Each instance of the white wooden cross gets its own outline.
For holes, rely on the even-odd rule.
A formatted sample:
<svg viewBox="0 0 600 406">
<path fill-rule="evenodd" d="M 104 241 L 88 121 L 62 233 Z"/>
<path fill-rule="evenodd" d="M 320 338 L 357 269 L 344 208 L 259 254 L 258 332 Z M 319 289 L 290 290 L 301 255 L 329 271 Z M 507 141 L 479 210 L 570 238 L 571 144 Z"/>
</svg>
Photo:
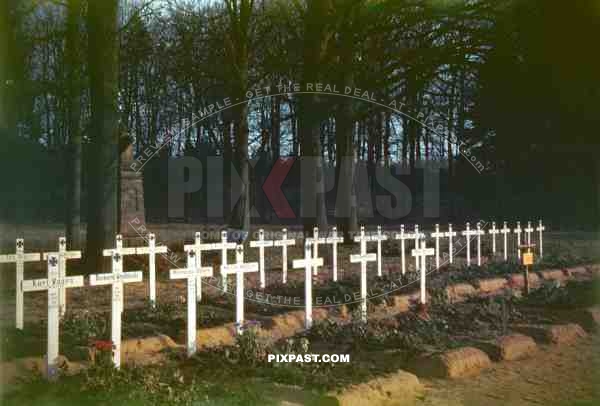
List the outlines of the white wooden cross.
<svg viewBox="0 0 600 406">
<path fill-rule="evenodd" d="M 448 232 L 444 233 L 444 237 L 445 236 L 449 238 L 449 263 L 452 264 L 453 262 L 453 239 L 457 234 L 458 233 L 452 230 L 452 225 L 450 222 Z"/>
<path fill-rule="evenodd" d="M 111 302 L 111 340 L 113 347 L 113 362 L 116 368 L 119 368 L 121 363 L 121 318 L 124 305 L 124 284 L 129 283 L 142 281 L 143 275 L 142 271 L 123 272 L 123 258 L 121 255 L 121 249 L 118 244 L 116 249 L 112 250 L 112 273 L 108 273 L 92 274 L 89 281 L 91 286 L 104 285 L 111 285 L 112 290 L 111 294 L 112 298 Z"/>
<path fill-rule="evenodd" d="M 377 273 L 380 278 L 382 275 L 382 241 L 387 240 L 388 236 L 382 233 L 382 226 L 377 226 L 377 235 L 370 235 L 368 241 L 369 242 L 377 242 Z"/>
<path fill-rule="evenodd" d="M 46 365 L 47 376 L 50 380 L 57 376 L 58 369 L 57 360 L 59 353 L 59 297 L 62 289 L 77 287 L 81 287 L 84 283 L 83 276 L 61 277 L 59 271 L 59 257 L 55 254 L 49 254 L 47 258 L 48 270 L 47 278 L 22 281 L 23 292 L 47 290 L 48 294 L 47 346 Z"/>
<path fill-rule="evenodd" d="M 154 308 L 156 301 L 156 261 L 155 263 L 156 254 L 162 254 L 168 252 L 167 246 L 163 245 L 156 245 L 156 239 L 155 234 L 149 232 L 148 237 L 148 246 L 140 247 L 134 247 L 136 255 L 149 255 L 149 298 L 152 305 Z"/>
<path fill-rule="evenodd" d="M 477 265 L 481 267 L 481 236 L 486 232 L 481 229 L 481 223 L 477 221 L 476 229 L 477 243 Z"/>
<path fill-rule="evenodd" d="M 231 274 L 236 274 L 236 325 L 237 333 L 241 335 L 244 321 L 244 273 L 257 272 L 259 269 L 259 264 L 256 262 L 248 263 L 244 263 L 243 245 L 239 244 L 236 248 L 236 263 L 231 265 L 221 265 L 221 274 L 225 276 Z"/>
<path fill-rule="evenodd" d="M 417 259 L 417 263 L 421 262 L 418 268 L 420 270 L 420 300 L 421 304 L 425 304 L 427 302 L 426 289 L 426 257 L 436 254 L 434 248 L 426 248 L 426 241 L 421 241 L 420 248 L 413 249 L 411 252 L 413 256 Z"/>
<path fill-rule="evenodd" d="M 350 263 L 361 263 L 361 317 L 363 322 L 366 322 L 367 318 L 367 262 L 376 261 L 378 257 L 373 253 L 367 255 L 366 244 L 368 239 L 365 235 L 364 226 L 361 226 L 361 231 L 360 238 L 355 237 L 355 241 L 360 242 L 360 254 L 354 254 L 350 256 Z"/>
<path fill-rule="evenodd" d="M 445 237 L 447 233 L 441 232 L 439 230 L 439 224 L 435 224 L 435 232 L 431 233 L 431 237 L 435 238 L 435 242 L 436 260 L 436 269 L 439 269 L 440 265 L 439 246 L 439 238 L 441 237 Z"/>
<path fill-rule="evenodd" d="M 419 246 L 419 241 L 423 238 L 425 238 L 425 234 L 419 232 L 419 226 L 417 225 L 416 224 L 414 230 L 414 234 L 413 236 L 415 240 L 415 248 L 418 248 Z M 418 263 L 418 259 L 416 259 L 415 262 L 415 269 L 418 269 L 419 265 Z"/>
<path fill-rule="evenodd" d="M 513 232 L 517 235 L 516 239 L 517 253 L 519 260 L 521 257 L 521 253 L 519 247 L 520 244 L 521 246 L 521 237 L 522 229 L 520 223 L 520 221 L 517 221 L 517 225 L 515 229 L 513 229 Z"/>
<path fill-rule="evenodd" d="M 59 278 L 66 278 L 66 263 L 67 259 L 81 259 L 81 251 L 66 251 L 66 237 L 59 237 L 59 242 L 58 244 L 59 248 L 59 252 L 43 253 L 43 260 L 46 261 L 49 255 L 54 255 L 58 256 L 59 264 Z M 61 317 L 65 315 L 66 309 L 66 289 L 62 288 L 61 287 L 59 297 L 59 313 Z"/>
<path fill-rule="evenodd" d="M 0 263 L 15 263 L 16 267 L 16 328 L 22 330 L 23 328 L 24 301 L 22 284 L 24 276 L 24 263 L 29 262 L 40 261 L 40 253 L 24 253 L 24 239 L 18 238 L 16 241 L 16 249 L 15 254 L 0 255 Z"/>
<path fill-rule="evenodd" d="M 297 259 L 293 260 L 293 269 L 299 269 L 303 268 L 305 272 L 305 327 L 308 331 L 312 326 L 312 276 L 311 271 L 319 266 L 323 266 L 323 258 L 313 257 L 311 250 L 311 244 L 315 243 L 312 241 L 307 241 L 310 239 L 305 239 L 305 255 L 304 259 Z"/>
<path fill-rule="evenodd" d="M 403 224 L 401 224 L 400 228 L 400 232 L 399 234 L 395 234 L 394 239 L 402 241 L 401 242 L 401 263 L 402 275 L 404 275 L 406 271 L 405 249 L 405 240 L 414 238 L 412 236 L 412 235 L 405 233 L 405 229 Z"/>
<path fill-rule="evenodd" d="M 505 221 L 504 220 L 503 227 L 500 231 L 504 236 L 504 241 L 503 239 L 504 245 L 504 261 L 507 261 L 507 248 L 508 250 L 507 243 L 507 238 L 508 240 L 507 233 L 508 235 L 511 231 L 510 228 L 507 227 L 507 222 Z"/>
<path fill-rule="evenodd" d="M 287 239 L 287 229 L 283 227 L 282 234 L 282 239 L 274 241 L 273 244 L 276 247 L 282 247 L 282 283 L 287 283 L 288 260 L 287 259 L 287 246 L 295 246 L 295 239 Z"/>
<path fill-rule="evenodd" d="M 528 221 L 527 224 L 527 228 L 524 229 L 524 231 L 526 235 L 526 241 L 527 245 L 531 245 L 531 235 L 534 230 L 534 229 L 531 224 L 531 221 Z"/>
<path fill-rule="evenodd" d="M 467 262 L 467 266 L 470 266 L 471 262 L 470 247 L 471 245 L 470 236 L 478 234 L 478 230 L 471 230 L 470 228 L 470 224 L 468 221 L 466 224 L 466 230 L 462 232 L 462 235 L 466 236 L 466 243 L 467 241 L 466 250 Z"/>
<path fill-rule="evenodd" d="M 259 249 L 259 266 L 260 284 L 260 288 L 263 289 L 265 288 L 265 258 L 264 251 L 265 247 L 273 247 L 273 240 L 264 240 L 264 230 L 260 228 L 259 232 L 259 236 L 258 240 L 252 241 L 250 243 L 250 247 L 256 248 L 257 246 Z"/>
<path fill-rule="evenodd" d="M 337 272 L 337 245 L 344 242 L 344 238 L 341 236 L 338 237 L 337 232 L 337 227 L 334 226 L 332 229 L 332 233 L 330 237 L 325 238 L 324 244 L 332 244 L 332 260 L 333 282 L 337 281 L 338 277 Z"/>
<path fill-rule="evenodd" d="M 197 282 L 203 277 L 213 277 L 213 267 L 200 267 L 197 265 L 195 251 L 189 250 L 187 256 L 187 263 L 186 268 L 170 269 L 170 279 L 187 279 L 187 338 L 186 342 L 187 350 L 187 355 L 191 356 L 196 353 L 197 348 L 196 339 L 197 332 L 196 301 L 196 296 Z"/>
<path fill-rule="evenodd" d="M 313 237 L 311 238 L 305 238 L 305 244 L 312 245 L 313 253 L 313 258 L 318 258 L 318 248 L 320 243 L 326 243 L 328 239 L 324 238 L 319 238 L 319 231 L 318 227 L 315 226 L 313 229 Z M 317 275 L 317 273 L 318 267 L 315 266 L 313 270 L 313 275 Z"/>
<path fill-rule="evenodd" d="M 542 221 L 540 218 L 538 225 L 537 229 L 535 230 L 539 232 L 539 248 L 540 258 L 544 257 L 543 256 L 543 243 L 542 234 L 545 229 L 545 226 L 543 226 Z"/>
<path fill-rule="evenodd" d="M 227 231 L 223 230 L 221 233 L 221 243 L 202 243 L 199 231 L 195 233 L 195 244 L 184 245 L 184 250 L 188 251 L 193 249 L 195 251 L 196 263 L 198 267 L 201 267 L 201 255 L 202 251 L 221 251 L 221 265 L 228 265 L 227 254 L 227 250 L 236 249 L 237 245 L 236 243 L 227 241 Z M 224 291 L 227 291 L 227 276 L 222 274 L 222 282 Z M 201 301 L 201 291 L 199 283 L 197 286 L 197 301 Z"/>
<path fill-rule="evenodd" d="M 496 253 L 496 234 L 500 233 L 500 230 L 496 228 L 496 225 L 495 220 L 492 224 L 491 229 L 487 232 L 492 235 L 492 251 L 494 257 Z"/>
</svg>

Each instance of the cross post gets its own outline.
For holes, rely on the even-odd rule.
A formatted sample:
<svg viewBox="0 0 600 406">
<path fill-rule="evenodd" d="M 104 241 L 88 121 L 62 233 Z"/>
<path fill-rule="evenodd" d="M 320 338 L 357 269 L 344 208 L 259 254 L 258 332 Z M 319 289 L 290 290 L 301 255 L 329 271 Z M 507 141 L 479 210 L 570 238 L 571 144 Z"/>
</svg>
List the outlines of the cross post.
<svg viewBox="0 0 600 406">
<path fill-rule="evenodd" d="M 439 246 L 439 239 L 440 237 L 444 237 L 446 233 L 442 232 L 439 231 L 439 224 L 435 224 L 435 232 L 431 233 L 431 237 L 435 238 L 436 264 L 436 269 L 439 269 L 440 265 Z"/>
<path fill-rule="evenodd" d="M 282 239 L 274 241 L 273 244 L 276 247 L 282 247 L 282 282 L 283 284 L 287 283 L 288 260 L 287 259 L 287 246 L 295 246 L 295 239 L 287 239 L 287 228 L 283 228 L 282 233 Z"/>
<path fill-rule="evenodd" d="M 249 246 L 254 248 L 259 247 L 259 265 L 260 287 L 262 289 L 264 289 L 266 284 L 265 281 L 265 258 L 264 251 L 265 247 L 273 247 L 273 241 L 269 240 L 264 240 L 264 230 L 260 228 L 259 233 L 259 239 L 256 241 L 251 241 Z"/>
<path fill-rule="evenodd" d="M 427 304 L 426 285 L 426 257 L 436 254 L 434 248 L 426 248 L 426 241 L 422 240 L 419 248 L 413 249 L 411 253 L 417 260 L 420 264 L 420 304 Z"/>
<path fill-rule="evenodd" d="M 481 237 L 484 233 L 484 232 L 481 228 L 481 222 L 477 222 L 476 228 L 477 244 L 477 265 L 481 267 Z"/>
<path fill-rule="evenodd" d="M 542 221 L 540 218 L 538 225 L 537 229 L 535 230 L 539 232 L 539 248 L 540 258 L 544 257 L 543 256 L 543 239 L 542 234 L 545 229 L 545 226 L 543 226 Z"/>
<path fill-rule="evenodd" d="M 312 277 L 311 272 L 318 267 L 323 265 L 323 258 L 314 258 L 311 249 L 311 244 L 315 243 L 306 239 L 305 242 L 305 255 L 304 259 L 297 259 L 293 260 L 293 269 L 304 269 L 305 273 L 305 327 L 307 330 L 311 328 L 313 323 L 312 312 Z"/>
<path fill-rule="evenodd" d="M 337 281 L 338 277 L 337 273 L 337 245 L 344 242 L 344 237 L 338 237 L 337 231 L 337 227 L 333 226 L 331 237 L 327 237 L 325 240 L 325 244 L 332 244 L 332 270 L 333 282 Z"/>
<path fill-rule="evenodd" d="M 360 238 L 354 240 L 360 242 L 360 254 L 354 254 L 350 256 L 350 263 L 361 263 L 361 317 L 363 322 L 366 322 L 367 318 L 367 262 L 376 261 L 377 257 L 374 253 L 367 254 L 366 245 L 367 239 L 364 230 L 364 226 L 361 226 L 361 231 Z"/>
<path fill-rule="evenodd" d="M 522 229 L 520 223 L 520 221 L 517 221 L 517 225 L 515 229 L 513 229 L 513 232 L 517 235 L 516 240 L 518 259 L 522 258 L 521 257 L 521 252 L 519 248 L 519 247 L 521 244 L 521 237 Z"/>
<path fill-rule="evenodd" d="M 508 247 L 507 241 L 508 237 L 506 236 L 511 232 L 510 228 L 507 227 L 507 222 L 505 221 L 504 220 L 503 227 L 500 231 L 500 233 L 502 233 L 504 237 L 503 241 L 504 245 L 504 261 L 507 261 L 507 245 Z"/>
<path fill-rule="evenodd" d="M 67 259 L 81 259 L 81 251 L 66 251 L 66 246 L 67 246 L 65 237 L 59 237 L 59 241 L 58 245 L 59 249 L 58 252 L 44 253 L 43 256 L 43 260 L 47 260 L 49 255 L 58 255 L 59 264 L 58 262 L 59 269 L 59 278 L 66 278 L 66 263 Z M 59 297 L 59 313 L 61 317 L 65 315 L 66 311 L 66 289 L 62 288 L 61 287 Z"/>
<path fill-rule="evenodd" d="M 471 246 L 470 235 L 475 235 L 479 232 L 476 230 L 471 230 L 470 228 L 470 224 L 468 221 L 466 224 L 466 230 L 462 232 L 462 235 L 466 236 L 466 243 L 467 241 L 466 250 L 467 262 L 467 266 L 470 266 L 471 264 L 470 246 Z"/>
<path fill-rule="evenodd" d="M 492 251 L 494 257 L 496 253 L 496 235 L 501 231 L 496 228 L 496 225 L 495 220 L 492 224 L 491 229 L 487 232 L 492 235 Z"/>
<path fill-rule="evenodd" d="M 445 236 L 449 238 L 449 263 L 452 264 L 453 262 L 453 237 L 457 235 L 457 233 L 456 232 L 452 230 L 452 225 L 450 222 L 448 232 L 444 233 Z"/>
</svg>

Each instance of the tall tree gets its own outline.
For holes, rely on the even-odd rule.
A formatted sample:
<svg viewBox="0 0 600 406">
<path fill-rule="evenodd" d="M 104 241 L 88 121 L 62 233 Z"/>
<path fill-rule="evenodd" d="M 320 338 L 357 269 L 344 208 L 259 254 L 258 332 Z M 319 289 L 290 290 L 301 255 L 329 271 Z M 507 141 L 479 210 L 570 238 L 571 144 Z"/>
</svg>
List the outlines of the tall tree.
<svg viewBox="0 0 600 406">
<path fill-rule="evenodd" d="M 91 105 L 90 141 L 86 158 L 89 176 L 88 186 L 89 190 L 88 207 L 86 253 L 86 264 L 89 270 L 97 270 L 101 263 L 103 247 L 112 245 L 118 222 L 119 139 L 118 134 L 118 52 L 119 47 L 118 34 L 118 0 L 106 0 L 104 1 L 91 1 L 88 5 L 88 52 Z"/>
</svg>

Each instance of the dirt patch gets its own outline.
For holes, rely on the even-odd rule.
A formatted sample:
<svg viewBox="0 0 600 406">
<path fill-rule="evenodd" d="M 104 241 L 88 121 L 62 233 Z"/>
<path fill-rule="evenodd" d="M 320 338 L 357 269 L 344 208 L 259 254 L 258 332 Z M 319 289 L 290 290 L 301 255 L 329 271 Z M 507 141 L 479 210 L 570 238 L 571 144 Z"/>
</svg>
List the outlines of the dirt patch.
<svg viewBox="0 0 600 406">
<path fill-rule="evenodd" d="M 481 371 L 491 366 L 491 361 L 487 354 L 478 348 L 472 347 L 465 347 L 430 356 L 420 358 L 416 363 L 414 368 L 418 375 L 422 376 L 453 379 L 474 376 L 478 375 Z"/>
<path fill-rule="evenodd" d="M 485 293 L 487 294 L 496 292 L 501 290 L 507 287 L 507 280 L 503 278 L 491 278 L 487 279 L 478 279 L 474 282 L 479 288 L 480 293 Z"/>
<path fill-rule="evenodd" d="M 473 296 L 477 295 L 477 289 L 473 285 L 466 283 L 458 283 L 446 287 L 445 291 L 449 301 L 452 303 L 464 301 Z"/>
<path fill-rule="evenodd" d="M 552 269 L 554 270 L 548 270 L 539 272 L 539 274 L 543 280 L 557 280 L 562 282 L 569 278 L 568 277 L 562 270 L 556 269 Z"/>
<path fill-rule="evenodd" d="M 511 287 L 516 288 L 523 289 L 525 285 L 525 279 L 524 274 L 513 274 L 509 276 L 509 283 Z M 530 288 L 536 288 L 540 286 L 540 278 L 537 274 L 529 272 L 529 284 Z"/>
<path fill-rule="evenodd" d="M 177 345 L 171 338 L 165 335 L 157 335 L 157 336 L 135 339 L 131 339 L 123 340 L 121 344 L 121 354 L 123 362 L 130 364 L 144 365 L 161 361 L 164 359 L 163 351 L 168 349 L 183 348 Z"/>
<path fill-rule="evenodd" d="M 587 334 L 582 327 L 574 323 L 548 326 L 541 325 L 537 326 L 514 326 L 513 330 L 532 337 L 538 342 L 545 344 L 553 344 L 557 345 L 566 344 L 573 344 L 579 339 L 587 336 Z"/>
<path fill-rule="evenodd" d="M 329 397 L 335 398 L 340 406 L 385 405 L 385 406 L 414 404 L 415 397 L 422 393 L 423 388 L 418 379 L 415 375 L 405 371 L 399 370 L 397 372 L 377 378 L 365 383 L 351 386 L 345 390 L 338 392 L 329 394 Z"/>
</svg>

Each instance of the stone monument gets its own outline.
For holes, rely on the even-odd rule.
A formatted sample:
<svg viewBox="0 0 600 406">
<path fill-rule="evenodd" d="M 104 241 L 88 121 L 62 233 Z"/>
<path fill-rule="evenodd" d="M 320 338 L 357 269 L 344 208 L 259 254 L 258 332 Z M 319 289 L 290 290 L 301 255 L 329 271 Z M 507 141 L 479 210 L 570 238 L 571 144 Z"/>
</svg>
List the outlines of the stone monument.
<svg viewBox="0 0 600 406">
<path fill-rule="evenodd" d="M 120 203 L 119 210 L 119 233 L 126 235 L 136 234 L 135 231 L 136 225 L 145 224 L 145 214 L 143 180 L 142 171 L 136 171 L 131 168 L 134 161 L 133 152 L 133 145 L 127 137 L 123 137 L 121 149 L 120 178 L 119 199 Z"/>
</svg>

